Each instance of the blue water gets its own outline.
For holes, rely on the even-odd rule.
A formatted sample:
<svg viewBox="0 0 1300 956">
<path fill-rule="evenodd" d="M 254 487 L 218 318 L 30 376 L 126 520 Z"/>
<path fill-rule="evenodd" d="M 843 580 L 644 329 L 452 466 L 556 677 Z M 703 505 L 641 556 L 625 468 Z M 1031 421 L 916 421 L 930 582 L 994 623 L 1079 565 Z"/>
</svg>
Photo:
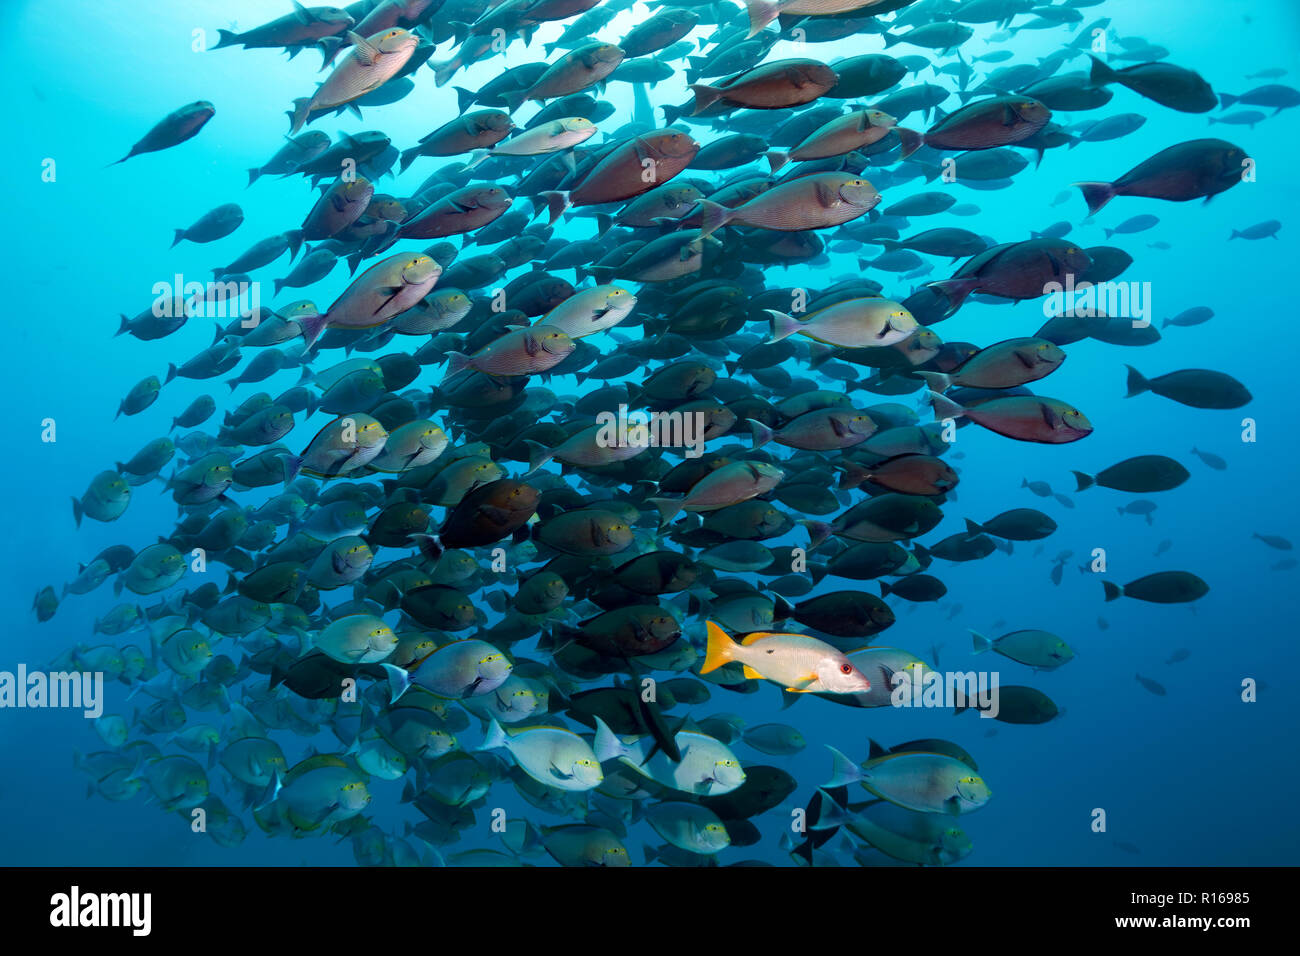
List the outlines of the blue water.
<svg viewBox="0 0 1300 956">
<path fill-rule="evenodd" d="M 854 710 L 811 699 L 784 713 L 774 686 L 746 696 L 717 689 L 695 716 L 723 712 L 798 725 L 810 746 L 793 759 L 766 757 L 736 743 L 742 761 L 783 765 L 801 784 L 789 801 L 757 820 L 764 840 L 719 857 L 789 863 L 777 840 L 830 770 L 825 743 L 865 759 L 869 737 L 890 744 L 933 735 L 961 743 L 977 760 L 995 798 L 960 822 L 976 846 L 967 863 L 989 865 L 1247 865 L 1291 863 L 1300 844 L 1293 745 L 1300 709 L 1288 685 L 1298 663 L 1291 600 L 1298 572 L 1269 570 L 1286 555 L 1252 538 L 1254 532 L 1300 538 L 1292 480 L 1298 464 L 1291 415 L 1295 340 L 1290 306 L 1299 110 L 1287 110 L 1249 130 L 1166 109 L 1118 86 L 1108 107 L 1056 118 L 1067 123 L 1132 111 L 1149 122 L 1122 140 L 1053 151 L 999 192 L 911 183 L 885 194 L 886 204 L 922 188 L 950 188 L 983 210 L 977 218 L 918 217 L 909 233 L 944 224 L 969 228 L 1005 243 L 1067 218 L 1080 245 L 1103 244 L 1103 228 L 1148 211 L 1162 220 L 1153 231 L 1110 239 L 1136 259 L 1122 279 L 1151 283 L 1156 322 L 1196 305 L 1214 308 L 1216 318 L 1196 328 L 1168 328 L 1158 345 L 1128 350 L 1088 340 L 1065 348 L 1071 358 L 1039 390 L 1082 407 L 1097 429 L 1086 441 L 1061 447 L 1018 443 L 973 427 L 959 431 L 961 488 L 929 543 L 1011 507 L 1041 507 L 1061 525 L 1036 558 L 1031 543 L 967 564 L 934 563 L 950 592 L 937 606 L 894 603 L 899 622 L 879 641 L 927 656 L 939 644 L 942 669 L 998 668 L 1004 681 L 1046 691 L 1066 713 L 1044 726 L 1013 726 L 940 710 Z M 135 316 L 176 272 L 199 279 L 258 239 L 298 225 L 314 198 L 300 178 L 265 178 L 246 191 L 247 168 L 264 163 L 283 141 L 286 108 L 319 80 L 315 53 L 192 49 L 194 30 L 254 26 L 287 11 L 278 1 L 238 0 L 106 4 L 65 0 L 52 24 L 49 4 L 9 0 L 3 44 L 15 149 L 6 253 L 7 566 L 0 670 L 39 666 L 90 635 L 91 622 L 115 603 L 109 587 L 64 601 L 53 621 L 38 625 L 29 605 L 38 588 L 74 578 L 78 565 L 114 543 L 143 547 L 173 526 L 176 508 L 158 486 L 138 488 L 123 520 L 74 528 L 68 498 L 81 495 L 91 477 L 165 432 L 173 415 L 207 390 L 225 404 L 230 391 L 217 381 L 175 380 L 146 413 L 113 421 L 120 399 L 138 379 L 183 361 L 211 343 L 211 323 L 199 319 L 160 342 L 113 336 L 120 312 Z M 244 816 L 250 834 L 238 848 L 222 849 L 141 795 L 122 805 L 87 796 L 72 753 L 104 749 L 90 723 L 73 711 L 0 710 L 0 862 L 18 864 L 352 864 L 351 845 L 336 838 L 268 839 Z M 1168 47 L 1171 62 L 1199 71 L 1218 92 L 1240 93 L 1266 81 L 1244 79 L 1259 68 L 1286 67 L 1289 86 L 1300 76 L 1295 47 L 1300 11 L 1291 0 L 1113 0 L 1084 10 L 1085 21 L 1109 15 L 1117 32 Z M 1259 176 L 1206 204 L 1119 198 L 1088 223 L 1077 192 L 1055 209 L 1050 202 L 1075 180 L 1112 179 L 1169 144 L 1209 135 L 1227 137 L 1255 158 Z M 1158 495 L 1153 524 L 1115 510 L 1135 496 L 1098 487 L 1075 495 L 1070 469 L 1093 472 L 1135 454 L 1170 454 L 1193 473 L 1186 485 Z M 331 134 L 381 128 L 403 149 L 455 115 L 455 93 L 421 68 L 414 93 L 395 105 L 313 124 Z M 1125 362 L 1152 376 L 1191 366 L 1221 369 L 1248 385 L 1255 400 L 1236 411 L 1195 410 L 1150 394 L 1124 399 Z M 1212 588 L 1194 607 L 1103 601 L 1099 575 L 1074 570 L 1099 546 L 1117 584 L 1160 570 L 1193 570 Z M 971 657 L 968 627 L 992 634 L 1024 627 L 1053 630 L 1074 647 L 1078 658 L 1057 672 L 1037 675 L 1009 660 Z M 935 329 L 943 339 L 986 344 L 1035 331 L 1045 319 L 1039 301 L 997 307 L 973 302 Z M 198 98 L 213 101 L 217 114 L 196 139 L 104 169 L 168 111 Z M 217 244 L 169 246 L 173 229 L 230 200 L 243 205 L 245 224 Z M 504 67 L 531 61 L 560 28 L 550 24 L 533 41 L 465 70 L 454 83 L 474 89 Z M 398 800 L 401 784 L 372 780 L 370 814 L 391 833 L 421 818 Z M 827 267 L 770 270 L 771 285 L 815 285 L 856 270 L 856 257 L 842 254 Z M 770 55 L 824 59 L 884 50 L 871 35 L 796 50 L 782 41 Z M 1029 62 L 1074 35 L 1064 28 L 1022 32 L 1004 45 Z M 424 159 L 378 189 L 403 195 L 445 161 Z M 1278 240 L 1226 242 L 1231 231 L 1276 217 L 1285 223 Z M 500 845 L 483 812 L 453 851 Z M 499 783 L 486 804 L 552 824 Z M 1072 510 L 1020 488 L 1022 478 L 1048 481 L 1076 503 Z M 235 402 L 261 389 L 276 395 L 296 382 L 296 368 L 235 392 Z M 611 84 L 612 129 L 631 117 L 631 87 Z M 347 284 L 343 268 L 309 291 L 323 307 Z M 681 73 L 653 90 L 655 105 L 686 99 Z M 641 4 L 600 32 L 614 40 L 646 14 Z M 125 687 L 110 683 L 105 712 L 131 715 Z M 643 822 L 626 841 L 635 861 L 655 836 Z M 1188 453 L 1193 445 L 1226 458 L 1227 471 L 1212 471 Z M 1072 549 L 1060 587 L 1049 582 L 1050 558 Z M 293 764 L 313 740 L 277 736 Z M 327 421 L 320 412 L 286 440 L 296 446 Z M 1136 671 L 1165 685 L 1167 697 L 1152 696 L 1133 679 Z M 881 272 L 886 293 L 902 299 L 912 286 Z M 966 54 L 984 52 L 990 28 L 977 27 Z M 1240 700 L 1244 678 L 1264 684 L 1253 704 Z M 592 221 L 581 216 L 562 229 L 585 239 Z M 40 442 L 44 418 L 57 421 L 57 443 Z M 1107 811 L 1107 833 L 1091 831 L 1093 808 Z M 1242 418 L 1257 422 L 1258 441 L 1242 442 Z M 1192 652 L 1182 664 L 1163 663 L 1177 647 Z M 417 385 L 437 384 L 441 372 L 429 366 Z M 820 592 L 858 586 L 829 577 Z M 571 395 L 575 382 L 557 378 L 549 387 Z M 254 277 L 283 276 L 283 259 Z M 46 159 L 55 161 L 55 181 L 41 179 Z M 947 260 L 935 259 L 934 279 L 948 276 Z"/>
</svg>

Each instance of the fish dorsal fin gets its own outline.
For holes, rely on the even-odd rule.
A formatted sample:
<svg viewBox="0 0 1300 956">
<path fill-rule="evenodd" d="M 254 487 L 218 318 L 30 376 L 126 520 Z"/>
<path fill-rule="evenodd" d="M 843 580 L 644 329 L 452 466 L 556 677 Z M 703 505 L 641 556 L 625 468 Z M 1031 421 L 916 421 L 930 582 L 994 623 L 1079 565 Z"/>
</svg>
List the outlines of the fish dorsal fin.
<svg viewBox="0 0 1300 956">
<path fill-rule="evenodd" d="M 745 636 L 739 643 L 743 646 L 749 646 L 767 637 L 771 636 L 769 633 L 760 631 L 751 633 Z"/>
<path fill-rule="evenodd" d="M 317 754 L 301 761 L 285 773 L 283 780 L 284 785 L 288 785 L 300 777 L 311 771 L 327 767 L 336 767 L 347 768 L 347 763 L 336 755 L 326 754 Z"/>
</svg>

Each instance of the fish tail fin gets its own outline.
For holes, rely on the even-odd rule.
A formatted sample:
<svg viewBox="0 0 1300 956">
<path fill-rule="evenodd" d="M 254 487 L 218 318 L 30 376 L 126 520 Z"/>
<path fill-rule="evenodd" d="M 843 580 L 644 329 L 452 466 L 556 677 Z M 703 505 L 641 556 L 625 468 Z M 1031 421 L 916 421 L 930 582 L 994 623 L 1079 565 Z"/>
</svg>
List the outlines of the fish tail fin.
<svg viewBox="0 0 1300 956">
<path fill-rule="evenodd" d="M 570 207 L 570 200 L 568 191 L 552 190 L 539 192 L 538 198 L 548 211 L 549 216 L 548 225 L 553 225 L 563 212 Z"/>
<path fill-rule="evenodd" d="M 281 459 L 283 466 L 285 487 L 289 486 L 297 477 L 300 472 L 303 461 L 302 456 L 284 455 Z"/>
<path fill-rule="evenodd" d="M 1090 55 L 1092 62 L 1089 78 L 1090 85 L 1094 87 L 1100 87 L 1117 80 L 1118 76 L 1117 72 L 1111 68 L 1097 57 Z"/>
<path fill-rule="evenodd" d="M 757 449 L 765 445 L 771 441 L 773 437 L 773 433 L 772 429 L 760 422 L 753 419 L 746 419 L 747 423 L 750 427 L 752 439 L 752 448 Z"/>
<path fill-rule="evenodd" d="M 458 111 L 463 114 L 475 101 L 477 97 L 476 93 L 461 87 L 453 87 L 458 99 Z"/>
<path fill-rule="evenodd" d="M 327 314 L 316 313 L 316 314 L 298 316 L 294 319 L 300 327 L 305 344 L 304 354 L 310 352 L 324 330 L 328 320 Z"/>
<path fill-rule="evenodd" d="M 706 84 L 691 84 L 689 88 L 694 96 L 694 103 L 691 115 L 697 115 L 723 98 L 723 91 L 717 89 Z"/>
<path fill-rule="evenodd" d="M 801 327 L 801 323 L 791 315 L 777 310 L 766 310 L 771 322 L 772 332 L 765 344 L 774 344 L 798 332 Z"/>
<path fill-rule="evenodd" d="M 280 292 L 284 287 L 285 283 L 285 279 L 273 279 L 273 297 L 278 296 Z"/>
<path fill-rule="evenodd" d="M 598 761 L 602 762 L 628 755 L 628 750 L 599 715 L 595 716 L 596 732 L 593 745 L 593 749 Z"/>
<path fill-rule="evenodd" d="M 248 168 L 248 173 L 249 177 L 248 186 L 250 186 L 258 180 L 261 176 L 262 172 L 260 167 Z"/>
<path fill-rule="evenodd" d="M 168 369 L 163 385 L 168 384 L 175 379 L 178 373 L 178 367 L 173 363 L 168 363 Z"/>
<path fill-rule="evenodd" d="M 898 132 L 902 147 L 899 159 L 906 159 L 916 152 L 925 142 L 923 134 L 905 127 L 896 127 Z"/>
<path fill-rule="evenodd" d="M 1102 581 L 1106 602 L 1112 601 L 1122 596 L 1124 592 L 1122 587 L 1118 586 L 1111 582 L 1107 581 Z"/>
<path fill-rule="evenodd" d="M 882 598 L 887 597 L 892 591 L 891 586 L 885 580 L 881 580 L 878 582 Z"/>
<path fill-rule="evenodd" d="M 719 204 L 706 199 L 699 199 L 689 214 L 700 213 L 702 217 L 700 232 L 700 239 L 708 236 L 728 223 L 734 215 L 734 211 Z"/>
<path fill-rule="evenodd" d="M 1128 370 L 1126 383 L 1127 391 L 1126 397 L 1132 397 L 1150 390 L 1150 383 L 1141 373 L 1131 366 L 1125 366 Z"/>
<path fill-rule="evenodd" d="M 701 674 L 708 673 L 721 667 L 734 659 L 734 650 L 738 646 L 719 625 L 711 621 L 706 621 L 707 641 L 705 658 L 700 670 Z"/>
<path fill-rule="evenodd" d="M 470 357 L 459 351 L 452 350 L 447 353 L 448 357 L 448 362 L 447 377 L 452 376 L 468 367 L 470 363 Z"/>
<path fill-rule="evenodd" d="M 1229 240 L 1239 238 L 1241 234 L 1239 230 L 1233 229 L 1229 238 Z"/>
<path fill-rule="evenodd" d="M 306 123 L 311 110 L 311 98 L 305 97 L 294 99 L 294 109 L 288 112 L 291 124 L 289 134 L 293 135 L 299 132 Z"/>
<path fill-rule="evenodd" d="M 968 534 L 979 534 L 984 533 L 985 530 L 983 526 L 969 518 L 965 519 L 965 524 Z"/>
<path fill-rule="evenodd" d="M 184 229 L 174 229 L 174 239 L 170 248 L 174 248 L 181 241 L 185 238 L 186 230 Z"/>
<path fill-rule="evenodd" d="M 1115 187 L 1111 182 L 1097 182 L 1087 181 L 1074 183 L 1082 192 L 1088 207 L 1088 215 L 1093 215 L 1101 209 L 1118 194 Z"/>
<path fill-rule="evenodd" d="M 287 230 L 283 235 L 287 242 L 290 253 L 290 264 L 294 261 L 302 247 L 305 236 L 302 229 Z"/>
<path fill-rule="evenodd" d="M 812 550 L 818 547 L 830 537 L 834 530 L 831 524 L 807 519 L 802 519 L 797 522 L 806 528 L 810 536 L 810 542 L 808 550 Z"/>
<path fill-rule="evenodd" d="M 282 788 L 282 782 L 279 770 L 277 768 L 274 772 L 271 780 L 260 796 L 257 803 L 253 808 L 256 812 L 264 809 L 276 800 Z"/>
<path fill-rule="evenodd" d="M 506 733 L 500 723 L 495 719 L 491 717 L 484 741 L 479 749 L 484 750 L 498 749 L 504 746 L 506 742 Z"/>
<path fill-rule="evenodd" d="M 82 505 L 79 499 L 73 497 L 71 500 L 76 527 L 80 527 L 84 513 Z"/>
<path fill-rule="evenodd" d="M 1221 93 L 1219 95 L 1221 109 L 1227 109 L 1237 102 L 1239 97 L 1231 94 Z"/>
<path fill-rule="evenodd" d="M 927 286 L 938 289 L 949 300 L 954 311 L 962 305 L 966 299 L 979 285 L 981 280 L 977 277 L 972 276 L 929 282 Z"/>
<path fill-rule="evenodd" d="M 862 770 L 854 761 L 832 746 L 827 745 L 827 749 L 831 751 L 832 757 L 832 775 L 829 781 L 821 785 L 823 789 L 832 789 L 861 781 L 863 777 Z"/>
<path fill-rule="evenodd" d="M 454 59 L 433 66 L 436 87 L 440 88 L 446 85 L 457 71 L 460 65 L 458 61 Z"/>
<path fill-rule="evenodd" d="M 754 37 L 764 29 L 766 25 L 777 19 L 779 15 L 779 4 L 770 0 L 744 0 L 748 15 L 749 25 L 747 39 Z"/>
<path fill-rule="evenodd" d="M 683 509 L 683 499 L 655 498 L 647 498 L 647 502 L 655 506 L 660 513 L 660 528 L 666 527 Z"/>
<path fill-rule="evenodd" d="M 118 330 L 114 333 L 114 337 L 119 336 L 130 331 L 130 319 L 124 314 L 120 314 L 121 321 Z"/>
<path fill-rule="evenodd" d="M 381 664 L 387 676 L 390 690 L 390 705 L 395 702 L 408 690 L 411 685 L 410 677 L 407 671 L 399 667 L 385 663 Z"/>
<path fill-rule="evenodd" d="M 965 415 L 967 410 L 963 407 L 945 396 L 930 390 L 929 397 L 936 420 L 953 419 L 959 418 Z"/>
<path fill-rule="evenodd" d="M 431 561 L 435 561 L 443 555 L 445 549 L 437 535 L 416 533 L 409 535 L 409 539 L 414 543 L 424 558 Z"/>
<path fill-rule="evenodd" d="M 951 377 L 947 374 L 939 372 L 933 372 L 923 371 L 915 373 L 924 379 L 930 391 L 940 394 L 944 392 L 951 386 L 952 382 Z"/>
<path fill-rule="evenodd" d="M 525 477 L 534 473 L 554 457 L 554 453 L 549 449 L 540 443 L 526 438 L 525 443 L 529 451 L 528 469 L 525 473 Z"/>
<path fill-rule="evenodd" d="M 214 50 L 234 45 L 240 42 L 239 35 L 233 31 L 224 29 L 218 29 L 219 40 L 217 44 L 212 47 Z"/>
<path fill-rule="evenodd" d="M 773 149 L 765 152 L 763 156 L 768 160 L 772 174 L 774 174 L 790 162 L 790 158 L 789 153 L 782 151 Z"/>
<path fill-rule="evenodd" d="M 399 172 L 405 172 L 416 158 L 420 155 L 420 147 L 416 146 L 402 151 L 399 158 Z"/>
<path fill-rule="evenodd" d="M 992 650 L 993 642 L 988 638 L 973 629 L 968 632 L 972 635 L 973 643 L 973 654 L 979 654 Z"/>
</svg>

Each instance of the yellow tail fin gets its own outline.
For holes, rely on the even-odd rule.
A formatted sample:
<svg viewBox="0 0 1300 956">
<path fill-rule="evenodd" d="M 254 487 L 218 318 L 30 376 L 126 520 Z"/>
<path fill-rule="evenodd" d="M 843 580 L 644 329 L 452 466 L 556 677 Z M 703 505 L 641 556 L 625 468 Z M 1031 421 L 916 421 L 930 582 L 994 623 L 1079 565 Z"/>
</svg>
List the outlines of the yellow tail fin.
<svg viewBox="0 0 1300 956">
<path fill-rule="evenodd" d="M 737 646 L 718 624 L 707 620 L 707 642 L 705 658 L 699 673 L 703 674 L 717 669 L 734 659 L 733 652 Z"/>
</svg>

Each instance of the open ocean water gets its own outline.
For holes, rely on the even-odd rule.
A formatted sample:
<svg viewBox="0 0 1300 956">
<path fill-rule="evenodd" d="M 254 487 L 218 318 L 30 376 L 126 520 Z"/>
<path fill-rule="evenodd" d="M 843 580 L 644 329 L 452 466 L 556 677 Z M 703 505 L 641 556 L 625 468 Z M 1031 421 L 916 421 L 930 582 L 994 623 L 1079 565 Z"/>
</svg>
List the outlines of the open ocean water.
<svg viewBox="0 0 1300 956">
<path fill-rule="evenodd" d="M 1078 247 L 1118 246 L 1134 259 L 1119 279 L 1143 289 L 1160 341 L 1132 348 L 1088 339 L 1063 346 L 1069 360 L 1033 390 L 1081 408 L 1095 431 L 1069 445 L 1020 442 L 971 424 L 944 454 L 961 475 L 940 524 L 916 540 L 926 547 L 1011 508 L 1039 508 L 1059 525 L 1050 537 L 959 564 L 936 557 L 928 570 L 948 587 L 937 603 L 887 599 L 898 620 L 866 643 L 905 648 L 945 671 L 996 671 L 1002 685 L 1028 685 L 1049 696 L 1061 713 L 1044 724 L 1018 725 L 942 708 L 847 708 L 809 695 L 786 710 L 775 685 L 742 695 L 709 683 L 711 700 L 670 710 L 669 722 L 727 712 L 750 726 L 774 722 L 796 726 L 808 745 L 793 756 L 766 756 L 738 740 L 730 746 L 742 764 L 779 766 L 798 783 L 792 795 L 752 820 L 762 838 L 722 850 L 716 861 L 790 864 L 791 820 L 831 775 L 830 745 L 861 762 L 869 747 L 937 737 L 968 751 L 993 798 L 954 820 L 973 847 L 957 866 L 1290 865 L 1300 844 L 1293 745 L 1300 710 L 1288 683 L 1297 666 L 1293 556 L 1256 535 L 1298 540 L 1291 374 L 1296 348 L 1291 305 L 1300 109 L 1239 105 L 1204 113 L 1176 112 L 1117 84 L 1104 107 L 1052 116 L 1068 129 L 1121 112 L 1147 118 L 1132 134 L 1034 155 L 1006 188 L 979 189 L 922 177 L 880 187 L 882 209 L 916 192 L 948 191 L 978 214 L 913 216 L 901 235 L 954 226 L 1006 244 L 1064 222 Z M 151 608 L 164 596 L 228 578 L 219 560 L 160 595 L 113 594 L 113 576 L 88 594 L 64 596 L 51 620 L 38 624 L 32 597 L 48 584 L 57 592 L 107 546 L 142 548 L 172 534 L 178 509 L 160 480 L 135 487 L 128 510 L 118 521 L 74 523 L 70 502 L 94 477 L 168 431 L 173 416 L 206 392 L 218 408 L 201 432 L 258 390 L 278 395 L 300 381 L 296 365 L 253 385 L 175 378 L 141 414 L 114 416 L 130 387 L 213 344 L 213 320 L 199 317 L 155 342 L 113 333 L 178 275 L 202 282 L 258 239 L 298 227 L 317 196 L 300 176 L 247 178 L 284 143 L 287 109 L 323 78 L 317 50 L 212 48 L 219 29 L 247 30 L 291 11 L 276 0 L 99 3 L 6 1 L 5 61 L 16 149 L 6 259 L 7 562 L 0 671 L 51 669 L 65 651 L 107 644 L 150 647 L 146 630 L 94 636 L 92 623 L 122 601 Z M 0 709 L 0 860 L 19 865 L 354 865 L 357 824 L 332 821 L 298 837 L 263 833 L 224 770 L 191 753 L 247 835 L 230 846 L 192 830 L 190 807 L 163 808 L 148 783 L 125 802 L 92 795 L 74 757 L 110 749 L 78 710 Z M 1079 8 L 1082 22 L 997 35 L 997 24 L 977 24 L 959 50 L 974 70 L 969 89 L 999 66 L 1039 63 L 1101 17 L 1110 54 L 1146 41 L 1223 93 L 1239 96 L 1266 83 L 1297 86 L 1300 7 L 1289 0 L 1108 0 Z M 1076 181 L 1111 181 L 1167 146 L 1212 135 L 1242 148 L 1256 174 L 1208 203 L 1120 197 L 1089 218 Z M 396 103 L 312 121 L 332 137 L 381 128 L 401 150 L 458 115 L 454 85 L 474 91 L 505 69 L 539 59 L 562 25 L 543 23 L 528 46 L 517 40 L 438 87 L 428 65 L 413 73 L 414 90 Z M 494 808 L 541 827 L 581 821 L 531 806 L 508 779 L 497 780 L 456 839 L 434 849 L 408 830 L 426 818 L 401 796 L 415 769 L 397 781 L 369 777 L 365 819 L 425 861 L 476 850 L 511 852 L 490 825 Z M 873 278 L 894 301 L 957 271 L 949 256 L 921 255 L 933 270 L 911 278 L 870 266 L 882 247 L 852 244 L 814 263 L 750 265 L 770 288 L 823 289 L 847 277 Z M 1043 298 L 998 305 L 977 296 L 932 329 L 945 342 L 991 343 L 1035 333 L 1046 320 Z M 1126 398 L 1126 364 L 1150 378 L 1184 368 L 1223 371 L 1249 388 L 1251 401 L 1237 409 L 1197 409 L 1151 393 Z M 1072 470 L 1092 474 L 1134 455 L 1169 455 L 1191 472 L 1179 487 L 1145 495 L 1098 487 L 1076 492 Z M 1058 634 L 1077 655 L 1057 671 L 1038 671 L 997 654 L 972 655 L 970 629 L 992 637 L 1027 627 Z M 1102 587 L 1173 569 L 1195 573 L 1210 589 L 1190 605 L 1104 599 Z M 109 167 L 163 116 L 198 99 L 212 102 L 216 115 L 192 140 Z M 319 722 L 315 736 L 267 724 L 291 767 L 314 752 L 344 754 L 327 714 L 281 687 L 278 694 Z M 824 43 L 777 40 L 766 58 L 837 59 L 887 51 L 881 33 L 868 30 Z M 310 297 L 323 311 L 350 283 L 345 263 L 310 288 L 271 295 L 270 280 L 288 274 L 285 257 L 254 271 L 266 307 Z M 165 754 L 185 754 L 167 732 L 152 733 L 135 719 L 155 698 L 108 678 L 103 708 Z M 241 205 L 245 221 L 233 234 L 209 244 L 170 244 L 173 232 L 228 201 Z M 458 157 L 420 158 L 404 173 L 376 181 L 377 191 L 404 198 Z M 615 81 L 600 95 L 615 108 L 588 147 L 633 119 L 632 85 Z M 674 60 L 672 76 L 649 88 L 655 108 L 687 101 L 686 61 Z M 587 340 L 607 356 L 647 333 L 635 316 Z M 634 864 L 665 841 L 641 818 L 621 838 Z M 853 404 L 902 403 L 930 422 L 924 389 L 889 396 L 853 389 Z M 250 673 L 229 687 L 229 700 L 251 706 L 267 694 L 265 674 Z M 638 2 L 597 32 L 614 43 L 652 11 Z M 842 393 L 845 384 L 809 372 L 806 338 L 782 368 Z M 678 547 L 645 505 L 637 546 Z M 282 440 L 296 453 L 333 417 L 319 410 Z M 534 383 L 570 399 L 600 385 L 560 374 Z M 559 241 L 591 239 L 595 220 L 582 214 L 555 223 Z M 827 576 L 810 593 L 879 592 L 877 583 Z M 955 53 L 896 43 L 887 53 L 956 65 Z M 210 634 L 211 649 L 239 664 L 248 639 Z M 1160 323 L 1197 306 L 1214 310 L 1212 320 L 1188 328 Z M 958 77 L 926 68 L 901 80 L 957 89 Z M 185 725 L 212 724 L 225 734 L 230 715 L 187 708 Z M 749 449 L 748 429 L 740 423 L 708 448 Z M 703 649 L 705 613 L 686 615 L 683 636 Z M 257 506 L 282 486 L 230 493 L 235 505 Z M 707 123 L 678 125 L 703 145 L 727 133 Z M 857 865 L 841 831 L 823 849 L 844 865 Z M 1269 219 L 1282 222 L 1273 238 L 1228 237 Z M 1254 126 L 1207 122 L 1249 108 L 1265 114 Z M 1145 232 L 1105 234 L 1142 213 L 1159 217 Z M 446 365 L 427 365 L 408 390 L 438 386 Z M 310 366 L 321 371 L 348 357 L 339 349 L 318 349 Z M 399 336 L 376 353 L 413 351 L 428 338 Z M 456 735 L 466 751 L 483 741 L 477 717 Z M 508 653 L 547 664 L 532 637 Z M 428 415 L 459 442 L 469 441 L 442 410 Z M 485 603 L 493 583 L 468 595 L 492 622 L 500 616 Z M 1120 510 L 1138 498 L 1156 502 L 1150 519 Z M 766 546 L 809 544 L 800 525 Z M 719 182 L 742 171 L 687 171 L 680 175 Z M 644 359 L 625 380 L 639 382 L 664 361 Z M 751 344 L 768 331 L 759 311 L 744 330 Z M 432 240 L 401 239 L 390 254 L 424 250 Z M 1060 497 L 1036 497 L 1023 481 L 1046 481 Z M 645 494 L 626 481 L 591 496 Z M 918 111 L 899 124 L 923 132 L 932 124 Z M 1013 53 L 1004 63 L 971 62 L 994 49 Z M 327 607 L 352 597 L 347 588 L 321 594 Z M 1083 49 L 1057 73 L 1088 69 Z M 1192 448 L 1222 457 L 1226 469 L 1208 467 Z M 431 61 L 449 60 L 456 41 L 442 41 Z M 890 862 L 855 839 L 862 861 Z M 719 357 L 690 352 L 729 379 Z M 778 461 L 795 453 L 772 443 L 763 450 Z M 1058 553 L 1069 552 L 1058 584 L 1051 577 Z M 377 566 L 411 552 L 382 548 Z M 746 572 L 717 574 L 752 583 L 768 580 Z M 900 166 L 896 154 L 881 165 L 890 181 Z M 704 21 L 689 36 L 706 38 L 718 27 Z M 847 102 L 868 106 L 897 89 Z M 791 620 L 770 629 L 813 633 Z M 743 169 L 767 177 L 766 159 Z M 737 372 L 760 395 L 773 390 Z M 501 460 L 512 477 L 526 464 Z M 1105 572 L 1090 569 L 1103 548 Z M 1276 67 L 1278 78 L 1246 78 Z"/>
</svg>

